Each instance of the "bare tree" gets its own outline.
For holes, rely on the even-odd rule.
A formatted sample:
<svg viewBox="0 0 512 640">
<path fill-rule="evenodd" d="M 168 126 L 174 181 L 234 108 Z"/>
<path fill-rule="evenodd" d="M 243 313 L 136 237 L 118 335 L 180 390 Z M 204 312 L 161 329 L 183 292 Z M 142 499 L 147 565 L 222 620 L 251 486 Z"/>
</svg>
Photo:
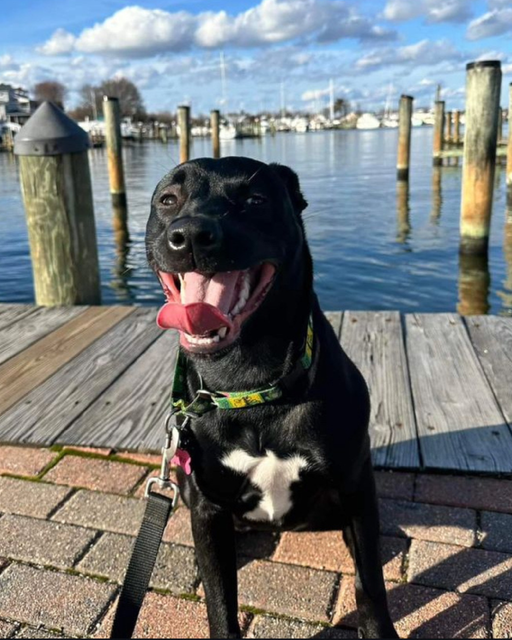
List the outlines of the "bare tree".
<svg viewBox="0 0 512 640">
<path fill-rule="evenodd" d="M 350 105 L 348 101 L 342 98 L 337 98 L 334 103 L 334 112 L 340 116 L 341 117 L 343 117 L 347 115 L 347 114 L 350 110 Z"/>
<path fill-rule="evenodd" d="M 34 88 L 34 97 L 37 102 L 50 101 L 56 104 L 63 109 L 64 107 L 64 103 L 67 93 L 66 87 L 58 81 L 44 81 L 36 84 Z"/>
<path fill-rule="evenodd" d="M 117 97 L 119 100 L 120 110 L 123 117 L 127 116 L 137 119 L 145 119 L 145 109 L 143 101 L 139 91 L 135 84 L 129 80 L 123 77 L 105 81 L 99 87 L 103 95 L 107 95 L 113 97 Z"/>
</svg>

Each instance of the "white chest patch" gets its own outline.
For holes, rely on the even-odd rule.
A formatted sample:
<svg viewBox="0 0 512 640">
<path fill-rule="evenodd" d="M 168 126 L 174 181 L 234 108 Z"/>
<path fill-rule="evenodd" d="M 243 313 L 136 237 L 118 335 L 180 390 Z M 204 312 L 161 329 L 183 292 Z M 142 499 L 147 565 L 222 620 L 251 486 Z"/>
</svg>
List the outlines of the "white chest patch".
<svg viewBox="0 0 512 640">
<path fill-rule="evenodd" d="M 281 459 L 276 456 L 272 451 L 267 451 L 264 456 L 252 456 L 241 449 L 235 449 L 222 458 L 222 463 L 234 471 L 248 476 L 251 482 L 261 490 L 263 495 L 257 507 L 244 515 L 247 519 L 268 521 L 281 519 L 292 506 L 290 485 L 294 482 L 299 480 L 300 471 L 308 466 L 307 460 L 299 455 Z"/>
</svg>

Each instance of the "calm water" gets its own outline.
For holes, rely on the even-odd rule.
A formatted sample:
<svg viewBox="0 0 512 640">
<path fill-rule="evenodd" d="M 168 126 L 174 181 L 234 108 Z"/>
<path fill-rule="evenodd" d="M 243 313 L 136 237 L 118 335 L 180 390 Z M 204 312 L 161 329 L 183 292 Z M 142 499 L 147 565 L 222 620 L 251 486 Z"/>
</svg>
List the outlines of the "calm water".
<svg viewBox="0 0 512 640">
<path fill-rule="evenodd" d="M 309 206 L 304 213 L 310 245 L 315 260 L 316 288 L 324 308 L 365 310 L 396 309 L 406 312 L 433 312 L 456 311 L 460 295 L 466 309 L 481 312 L 490 304 L 490 313 L 512 315 L 512 224 L 505 232 L 505 171 L 498 168 L 488 265 L 472 262 L 459 268 L 458 243 L 461 170 L 455 167 L 446 167 L 436 175 L 431 167 L 432 129 L 413 129 L 410 195 L 408 204 L 404 193 L 397 193 L 395 174 L 397 130 L 320 132 L 304 134 L 282 134 L 257 140 L 230 141 L 223 144 L 223 155 L 247 155 L 268 162 L 275 161 L 289 165 L 298 172 Z M 124 152 L 127 181 L 131 242 L 127 252 L 117 250 L 113 236 L 105 150 L 97 149 L 90 152 L 104 303 L 153 304 L 162 302 L 160 289 L 145 263 L 144 234 L 151 194 L 158 180 L 176 163 L 179 151 L 175 142 L 166 146 L 156 143 L 127 147 Z M 4 152 L 0 158 L 0 302 L 32 302 L 34 298 L 27 234 L 19 186 L 16 159 Z M 195 139 L 192 148 L 192 157 L 210 155 L 210 141 Z"/>
</svg>

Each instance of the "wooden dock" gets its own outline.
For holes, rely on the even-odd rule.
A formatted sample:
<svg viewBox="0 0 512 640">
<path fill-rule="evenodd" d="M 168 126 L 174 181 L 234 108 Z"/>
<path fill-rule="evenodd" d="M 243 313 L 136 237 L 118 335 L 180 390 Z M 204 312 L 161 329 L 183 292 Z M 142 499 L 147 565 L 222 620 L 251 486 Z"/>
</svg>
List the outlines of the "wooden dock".
<svg viewBox="0 0 512 640">
<path fill-rule="evenodd" d="M 401 469 L 425 469 L 512 475 L 512 318 L 489 316 L 461 317 L 455 314 L 400 314 L 396 312 L 347 312 L 327 313 L 347 352 L 365 375 L 372 397 L 371 433 L 374 462 L 379 467 Z M 162 419 L 168 407 L 177 343 L 175 332 L 163 332 L 155 326 L 156 308 L 119 306 L 52 308 L 7 304 L 0 305 L 0 442 L 42 445 L 65 444 L 151 451 L 157 451 L 161 445 Z"/>
</svg>

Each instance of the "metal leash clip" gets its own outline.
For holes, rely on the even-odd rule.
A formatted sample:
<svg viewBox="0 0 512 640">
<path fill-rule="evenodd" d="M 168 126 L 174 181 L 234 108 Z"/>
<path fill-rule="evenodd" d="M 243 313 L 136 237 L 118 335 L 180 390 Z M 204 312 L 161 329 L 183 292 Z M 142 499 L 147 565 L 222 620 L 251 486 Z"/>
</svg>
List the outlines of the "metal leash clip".
<svg viewBox="0 0 512 640">
<path fill-rule="evenodd" d="M 173 409 L 167 416 L 165 422 L 165 428 L 166 432 L 165 441 L 162 451 L 162 461 L 159 476 L 149 478 L 146 485 L 145 492 L 146 499 L 151 492 L 152 486 L 156 484 L 160 489 L 171 489 L 173 492 L 172 508 L 174 508 L 179 497 L 179 488 L 177 484 L 170 480 L 170 470 L 171 462 L 178 448 L 180 439 L 180 432 L 176 426 L 171 426 L 170 422 L 175 412 Z"/>
</svg>

